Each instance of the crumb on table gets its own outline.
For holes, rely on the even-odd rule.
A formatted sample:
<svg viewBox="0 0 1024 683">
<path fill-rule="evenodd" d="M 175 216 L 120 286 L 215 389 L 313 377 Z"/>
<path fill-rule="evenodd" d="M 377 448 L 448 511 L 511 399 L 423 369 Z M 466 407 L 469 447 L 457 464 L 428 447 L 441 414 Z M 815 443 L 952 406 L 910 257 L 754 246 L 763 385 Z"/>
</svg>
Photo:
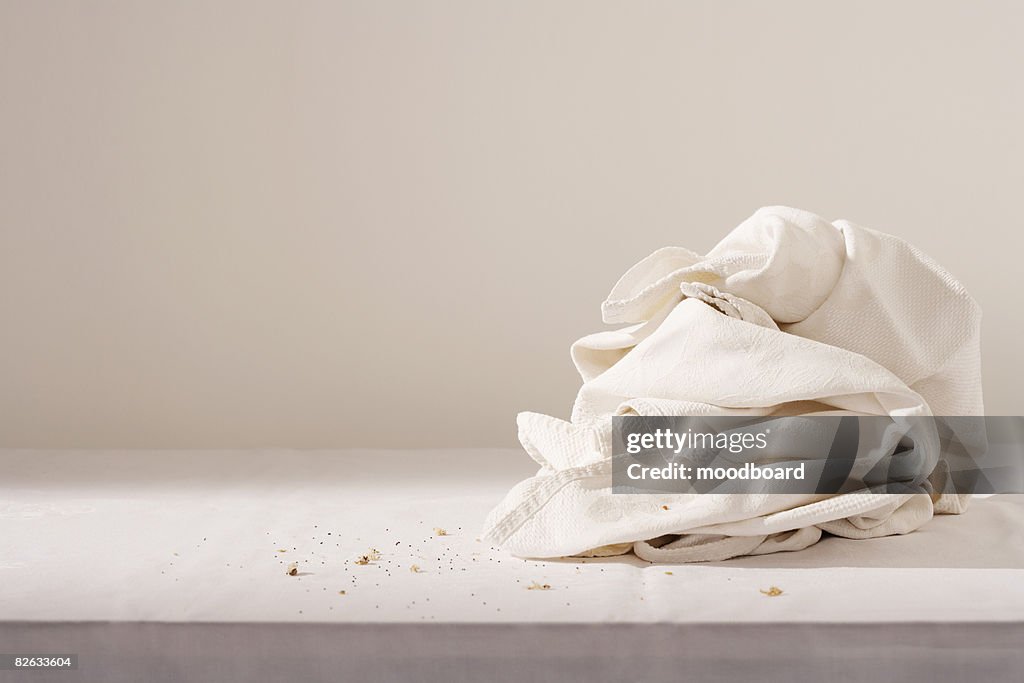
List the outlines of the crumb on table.
<svg viewBox="0 0 1024 683">
<path fill-rule="evenodd" d="M 381 559 L 381 555 L 380 551 L 372 547 L 366 554 L 360 556 L 355 560 L 355 564 L 360 565 L 367 565 Z"/>
</svg>

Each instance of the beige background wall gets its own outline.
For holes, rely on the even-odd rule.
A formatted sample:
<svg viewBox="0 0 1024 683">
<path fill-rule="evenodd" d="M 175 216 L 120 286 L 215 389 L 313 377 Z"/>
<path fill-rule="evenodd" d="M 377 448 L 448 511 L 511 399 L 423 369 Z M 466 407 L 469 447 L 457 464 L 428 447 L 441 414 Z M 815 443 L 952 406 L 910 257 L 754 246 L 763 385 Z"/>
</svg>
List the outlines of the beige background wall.
<svg viewBox="0 0 1024 683">
<path fill-rule="evenodd" d="M 566 350 L 573 338 L 600 328 L 599 303 L 621 272 L 652 249 L 673 243 L 703 251 L 760 204 L 787 203 L 898 234 L 918 244 L 962 279 L 983 305 L 988 412 L 1020 414 L 1021 277 L 1024 132 L 1024 10 L 1014 2 L 347 2 L 84 2 L 0 0 L 0 445 L 32 447 L 441 446 L 514 444 L 514 413 L 531 409 L 567 416 L 578 382 Z"/>
</svg>

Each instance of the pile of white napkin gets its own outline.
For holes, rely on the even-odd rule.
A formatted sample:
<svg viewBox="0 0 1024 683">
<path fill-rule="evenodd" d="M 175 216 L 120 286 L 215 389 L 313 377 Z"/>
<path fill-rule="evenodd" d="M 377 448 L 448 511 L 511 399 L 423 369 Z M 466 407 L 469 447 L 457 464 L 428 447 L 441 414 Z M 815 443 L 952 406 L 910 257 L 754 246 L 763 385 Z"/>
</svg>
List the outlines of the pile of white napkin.
<svg viewBox="0 0 1024 683">
<path fill-rule="evenodd" d="M 721 560 L 741 555 L 802 549 L 818 541 L 823 531 L 854 539 L 913 532 L 937 513 L 963 513 L 967 496 L 945 493 L 941 472 L 934 472 L 931 494 L 668 494 L 611 494 L 611 418 L 615 415 L 735 415 L 768 416 L 809 415 L 971 416 L 984 414 L 980 372 L 980 309 L 961 284 L 923 253 L 900 239 L 844 221 L 829 222 L 811 213 L 787 207 L 761 208 L 703 256 L 682 248 L 662 248 L 635 265 L 619 280 L 602 306 L 604 322 L 628 326 L 583 337 L 571 347 L 572 358 L 584 381 L 569 422 L 531 412 L 518 415 L 519 437 L 527 453 L 541 466 L 536 475 L 516 486 L 487 518 L 485 536 L 523 558 L 634 553 L 650 561 L 679 562 Z"/>
</svg>

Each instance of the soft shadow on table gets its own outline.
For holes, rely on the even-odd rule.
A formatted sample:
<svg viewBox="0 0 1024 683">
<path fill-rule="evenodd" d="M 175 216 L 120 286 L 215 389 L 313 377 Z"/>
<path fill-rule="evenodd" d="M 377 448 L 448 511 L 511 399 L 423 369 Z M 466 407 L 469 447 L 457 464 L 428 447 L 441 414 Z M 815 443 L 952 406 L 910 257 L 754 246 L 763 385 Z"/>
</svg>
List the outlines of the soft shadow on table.
<svg viewBox="0 0 1024 683">
<path fill-rule="evenodd" d="M 467 483 L 490 482 L 507 488 L 535 473 L 538 466 L 518 449 L 468 449 L 379 450 L 375 449 L 311 450 L 269 449 L 241 450 L 53 450 L 45 451 L 0 449 L 0 469 L 5 487 L 38 489 L 63 487 L 144 490 L 174 486 L 200 486 L 208 488 L 260 486 L 288 487 L 346 485 L 358 482 L 374 487 L 435 486 L 439 483 Z"/>
<path fill-rule="evenodd" d="M 938 515 L 922 528 L 907 535 L 860 540 L 846 539 L 825 534 L 817 544 L 801 551 L 735 558 L 727 561 L 702 563 L 690 565 L 696 567 L 761 568 L 782 569 L 842 567 L 883 568 L 999 568 L 1024 569 L 1024 495 L 1000 495 L 974 501 L 964 515 Z M 651 565 L 630 554 L 621 557 L 558 560 L 564 562 L 595 564 L 625 564 L 633 566 L 661 568 L 668 565 Z"/>
</svg>

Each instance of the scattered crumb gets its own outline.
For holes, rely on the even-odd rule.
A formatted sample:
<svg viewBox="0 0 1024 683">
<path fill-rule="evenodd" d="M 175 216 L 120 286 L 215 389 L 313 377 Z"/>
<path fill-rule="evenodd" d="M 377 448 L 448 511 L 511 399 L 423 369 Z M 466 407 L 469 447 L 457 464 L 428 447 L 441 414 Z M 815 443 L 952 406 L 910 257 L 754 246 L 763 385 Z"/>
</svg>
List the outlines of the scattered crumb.
<svg viewBox="0 0 1024 683">
<path fill-rule="evenodd" d="M 278 549 L 277 552 L 280 553 L 284 553 L 288 551 L 285 549 Z"/>
<path fill-rule="evenodd" d="M 286 571 L 287 575 L 294 576 L 298 574 L 298 562 L 291 562 L 288 566 Z"/>
<path fill-rule="evenodd" d="M 527 586 L 527 590 L 551 590 L 552 588 L 550 584 L 540 584 L 535 581 L 529 586 Z"/>
<path fill-rule="evenodd" d="M 761 593 L 767 596 L 774 597 L 779 596 L 783 594 L 783 590 L 775 586 L 771 586 L 768 590 L 760 590 L 760 594 Z"/>
<path fill-rule="evenodd" d="M 662 504 L 661 509 L 667 511 L 670 509 L 668 505 L 663 505 Z"/>
<path fill-rule="evenodd" d="M 373 562 L 381 559 L 381 555 L 380 551 L 374 548 L 371 548 L 368 553 L 360 556 L 355 561 L 356 564 L 361 565 L 367 565 Z"/>
<path fill-rule="evenodd" d="M 423 570 L 416 564 L 412 564 L 410 567 L 410 571 L 413 573 L 421 573 Z"/>
<path fill-rule="evenodd" d="M 344 590 L 339 590 L 338 593 L 339 595 L 344 596 L 348 593 Z"/>
<path fill-rule="evenodd" d="M 448 533 L 444 528 L 436 527 L 435 526 L 434 531 L 435 536 L 446 536 L 449 534 Z"/>
<path fill-rule="evenodd" d="M 673 572 L 671 571 L 665 571 L 664 573 L 667 575 L 673 575 Z"/>
</svg>

